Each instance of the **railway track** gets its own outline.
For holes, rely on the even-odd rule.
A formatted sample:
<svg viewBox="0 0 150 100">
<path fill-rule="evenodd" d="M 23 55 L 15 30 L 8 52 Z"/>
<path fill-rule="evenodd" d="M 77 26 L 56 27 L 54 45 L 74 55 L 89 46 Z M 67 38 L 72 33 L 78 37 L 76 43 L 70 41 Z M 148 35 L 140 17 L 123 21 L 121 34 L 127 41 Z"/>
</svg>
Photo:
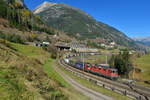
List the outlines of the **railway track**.
<svg viewBox="0 0 150 100">
<path fill-rule="evenodd" d="M 54 66 L 52 66 L 55 71 L 58 72 L 59 75 L 67 82 L 79 92 L 81 93 L 86 97 L 87 97 L 88 100 L 114 100 L 114 99 L 108 96 L 106 96 L 98 92 L 84 86 L 80 84 L 70 77 L 63 72 L 57 67 L 56 67 L 54 63 Z"/>
<path fill-rule="evenodd" d="M 147 89 L 140 87 L 139 87 L 135 85 L 130 85 L 122 84 L 121 82 L 115 81 L 110 80 L 102 77 L 96 76 L 98 75 L 94 75 L 90 73 L 88 73 L 83 71 L 70 66 L 65 63 L 63 59 L 60 59 L 58 62 L 60 65 L 68 71 L 71 72 L 77 76 L 78 76 L 87 80 L 93 82 L 98 85 L 100 86 L 104 86 L 102 87 L 107 88 L 111 90 L 125 95 L 129 97 L 136 98 L 138 100 L 150 100 L 149 97 L 150 99 L 150 92 L 149 88 L 145 88 Z"/>
</svg>

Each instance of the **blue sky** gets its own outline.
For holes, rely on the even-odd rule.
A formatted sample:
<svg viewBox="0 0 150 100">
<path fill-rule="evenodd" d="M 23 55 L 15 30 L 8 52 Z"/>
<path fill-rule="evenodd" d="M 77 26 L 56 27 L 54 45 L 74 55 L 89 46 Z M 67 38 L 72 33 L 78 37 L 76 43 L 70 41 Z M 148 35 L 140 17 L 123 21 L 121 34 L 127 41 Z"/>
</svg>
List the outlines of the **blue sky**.
<svg viewBox="0 0 150 100">
<path fill-rule="evenodd" d="M 61 3 L 64 3 L 83 10 L 88 13 L 97 20 L 103 22 L 116 28 L 124 33 L 128 36 L 130 37 L 141 36 L 150 36 L 150 0 L 24 0 L 27 7 L 31 10 L 32 10 L 39 5 L 45 1 Z"/>
</svg>

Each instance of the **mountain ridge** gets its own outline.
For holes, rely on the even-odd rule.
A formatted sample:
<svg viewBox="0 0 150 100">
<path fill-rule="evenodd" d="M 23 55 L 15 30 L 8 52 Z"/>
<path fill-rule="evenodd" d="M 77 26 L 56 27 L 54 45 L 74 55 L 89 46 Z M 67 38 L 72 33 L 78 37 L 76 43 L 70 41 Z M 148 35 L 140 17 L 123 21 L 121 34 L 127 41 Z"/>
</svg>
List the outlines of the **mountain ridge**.
<svg viewBox="0 0 150 100">
<path fill-rule="evenodd" d="M 150 36 L 146 36 L 148 37 L 134 37 L 133 40 L 137 42 L 150 47 Z"/>
<path fill-rule="evenodd" d="M 45 9 L 38 13 L 37 12 L 43 4 L 42 4 L 39 6 L 34 10 L 33 9 L 33 13 L 41 17 L 48 25 L 52 27 L 60 30 L 64 32 L 68 35 L 74 37 L 75 37 L 79 40 L 85 40 L 99 38 L 99 40 L 105 40 L 105 42 L 110 42 L 114 41 L 119 45 L 123 45 L 129 47 L 134 47 L 135 44 L 133 40 L 125 35 L 124 33 L 114 28 L 113 27 L 96 20 L 97 19 L 95 19 L 87 13 L 79 9 L 65 4 L 59 3 L 55 3 L 55 5 L 51 6 L 47 6 L 54 3 L 46 2 L 44 2 L 44 4 L 48 4 L 47 5 L 45 8 Z"/>
<path fill-rule="evenodd" d="M 134 37 L 133 39 L 136 41 L 140 41 L 145 40 L 146 41 L 150 41 L 150 36 L 145 36 L 147 37 Z"/>
</svg>

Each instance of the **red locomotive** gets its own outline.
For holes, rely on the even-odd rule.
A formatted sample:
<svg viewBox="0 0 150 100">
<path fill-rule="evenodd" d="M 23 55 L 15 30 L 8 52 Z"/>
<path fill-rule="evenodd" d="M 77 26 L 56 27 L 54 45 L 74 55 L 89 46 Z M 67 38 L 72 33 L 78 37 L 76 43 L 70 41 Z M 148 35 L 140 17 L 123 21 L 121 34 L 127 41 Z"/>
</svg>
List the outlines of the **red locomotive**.
<svg viewBox="0 0 150 100">
<path fill-rule="evenodd" d="M 98 75 L 102 76 L 106 78 L 113 79 L 117 79 L 118 78 L 118 74 L 117 69 L 109 67 L 109 66 L 105 64 L 93 65 L 89 63 L 77 62 L 72 61 L 66 62 L 65 60 L 66 63 L 72 66 L 81 70 L 85 70 L 84 71 L 92 73 Z"/>
<path fill-rule="evenodd" d="M 88 64 L 84 64 L 84 71 L 91 72 L 91 73 L 99 75 L 110 79 L 117 79 L 118 78 L 118 74 L 117 69 L 108 67 L 107 65 L 94 65 Z"/>
</svg>

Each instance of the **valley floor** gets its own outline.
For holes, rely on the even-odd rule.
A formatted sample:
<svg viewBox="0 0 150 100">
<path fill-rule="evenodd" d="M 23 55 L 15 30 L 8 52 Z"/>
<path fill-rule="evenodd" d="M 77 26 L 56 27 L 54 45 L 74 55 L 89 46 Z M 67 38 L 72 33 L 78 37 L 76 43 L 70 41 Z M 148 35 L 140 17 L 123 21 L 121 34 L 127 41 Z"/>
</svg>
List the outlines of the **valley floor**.
<svg viewBox="0 0 150 100">
<path fill-rule="evenodd" d="M 110 92 L 112 91 L 102 89 L 102 88 L 82 79 L 80 79 L 74 76 L 69 73 L 65 72 L 62 68 L 58 67 L 57 62 L 54 60 L 50 58 L 50 53 L 43 50 L 41 48 L 28 45 L 23 45 L 0 40 L 0 100 L 9 100 L 7 99 L 16 100 L 89 100 L 87 99 L 98 100 L 95 98 L 100 98 L 106 100 L 110 100 L 114 98 L 116 100 L 131 100 L 131 99 L 122 95 L 116 93 Z M 89 91 L 93 91 L 97 91 L 97 96 L 90 95 Z M 85 89 L 88 90 L 88 91 L 85 91 Z"/>
</svg>

